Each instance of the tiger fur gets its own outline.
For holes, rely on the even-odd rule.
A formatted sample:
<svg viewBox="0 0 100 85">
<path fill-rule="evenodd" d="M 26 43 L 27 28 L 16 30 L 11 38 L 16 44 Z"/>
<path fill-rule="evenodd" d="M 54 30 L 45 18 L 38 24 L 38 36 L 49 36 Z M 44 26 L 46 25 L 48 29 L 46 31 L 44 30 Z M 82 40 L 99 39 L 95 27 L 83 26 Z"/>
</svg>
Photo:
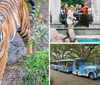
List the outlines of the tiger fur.
<svg viewBox="0 0 100 85">
<path fill-rule="evenodd" d="M 24 0 L 0 0 L 0 84 L 3 77 L 4 71 L 5 69 L 8 56 L 8 45 L 11 40 L 13 40 L 13 39 L 17 32 L 18 32 L 21 37 L 23 40 L 25 45 L 27 46 L 29 44 L 30 36 L 29 37 L 30 30 L 30 26 L 29 13 L 27 5 Z M 32 46 L 30 45 L 27 49 L 27 54 L 33 53 L 32 52 Z"/>
</svg>

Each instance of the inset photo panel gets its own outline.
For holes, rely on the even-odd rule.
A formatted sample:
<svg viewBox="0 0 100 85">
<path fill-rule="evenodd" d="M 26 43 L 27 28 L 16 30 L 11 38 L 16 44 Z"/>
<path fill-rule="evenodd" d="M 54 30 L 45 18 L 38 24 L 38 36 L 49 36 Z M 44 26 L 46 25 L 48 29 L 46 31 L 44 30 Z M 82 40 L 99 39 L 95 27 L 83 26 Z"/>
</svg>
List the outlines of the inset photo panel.
<svg viewBox="0 0 100 85">
<path fill-rule="evenodd" d="M 69 42 L 78 43 L 100 43 L 100 14 L 99 10 L 100 8 L 99 4 L 100 6 L 100 0 L 50 0 L 50 17 L 49 15 L 50 19 L 50 41 L 53 42 L 62 42 L 69 43 L 67 42 L 71 43 Z"/>
<path fill-rule="evenodd" d="M 49 0 L 0 0 L 0 85 L 49 85 Z"/>
<path fill-rule="evenodd" d="M 100 45 L 98 44 L 51 44 L 50 47 L 50 85 L 99 85 L 100 83 Z"/>
</svg>

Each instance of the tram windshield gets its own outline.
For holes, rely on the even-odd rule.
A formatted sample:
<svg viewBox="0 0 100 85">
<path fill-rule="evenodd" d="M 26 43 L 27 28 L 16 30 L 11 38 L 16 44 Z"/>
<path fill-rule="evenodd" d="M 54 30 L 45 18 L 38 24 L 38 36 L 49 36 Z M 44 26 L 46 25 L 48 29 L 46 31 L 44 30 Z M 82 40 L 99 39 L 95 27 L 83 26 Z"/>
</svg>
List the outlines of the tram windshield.
<svg viewBox="0 0 100 85">
<path fill-rule="evenodd" d="M 78 62 L 76 63 L 79 63 L 81 65 L 91 65 L 91 62 L 87 59 L 81 59 L 76 61 Z"/>
</svg>

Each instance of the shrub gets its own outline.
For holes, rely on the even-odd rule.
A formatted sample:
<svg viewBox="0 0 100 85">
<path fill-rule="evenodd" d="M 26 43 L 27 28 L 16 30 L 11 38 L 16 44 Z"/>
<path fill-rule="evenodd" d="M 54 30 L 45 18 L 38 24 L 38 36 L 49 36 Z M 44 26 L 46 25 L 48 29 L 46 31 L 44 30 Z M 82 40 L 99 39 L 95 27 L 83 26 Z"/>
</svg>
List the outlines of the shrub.
<svg viewBox="0 0 100 85">
<path fill-rule="evenodd" d="M 24 62 L 24 67 L 22 79 L 23 80 L 22 85 L 49 85 L 49 78 L 48 80 L 49 72 L 49 60 L 47 59 L 49 59 L 48 55 L 48 51 L 40 51 L 38 52 L 34 53 L 36 54 L 29 55 L 25 61 Z"/>
</svg>

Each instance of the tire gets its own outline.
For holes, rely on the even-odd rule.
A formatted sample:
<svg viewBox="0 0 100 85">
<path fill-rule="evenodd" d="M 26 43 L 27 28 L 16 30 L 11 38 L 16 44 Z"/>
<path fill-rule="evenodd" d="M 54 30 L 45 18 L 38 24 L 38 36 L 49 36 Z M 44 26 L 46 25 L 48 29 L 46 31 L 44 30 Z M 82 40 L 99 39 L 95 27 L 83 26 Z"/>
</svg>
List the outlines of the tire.
<svg viewBox="0 0 100 85">
<path fill-rule="evenodd" d="M 89 78 L 93 80 L 94 78 L 95 80 L 94 76 L 93 72 L 92 74 L 91 72 L 89 75 Z"/>
</svg>

